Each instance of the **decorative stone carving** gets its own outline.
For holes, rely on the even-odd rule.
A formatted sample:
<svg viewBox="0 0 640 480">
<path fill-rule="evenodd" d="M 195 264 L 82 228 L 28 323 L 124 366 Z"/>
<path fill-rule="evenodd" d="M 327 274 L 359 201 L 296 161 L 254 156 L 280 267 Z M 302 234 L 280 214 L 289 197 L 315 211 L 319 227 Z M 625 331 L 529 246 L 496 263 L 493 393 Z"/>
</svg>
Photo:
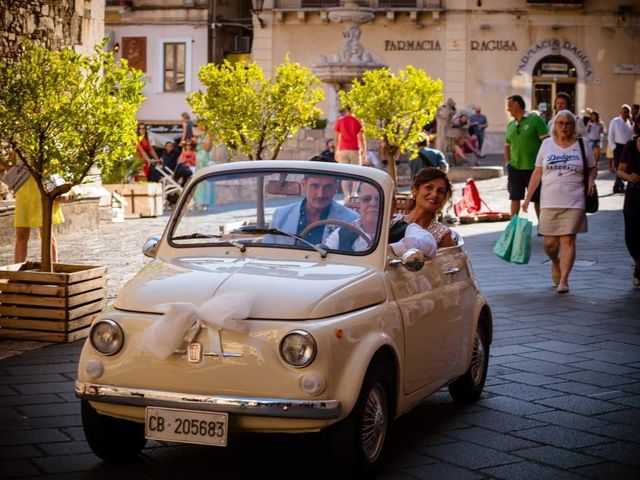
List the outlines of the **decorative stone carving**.
<svg viewBox="0 0 640 480">
<path fill-rule="evenodd" d="M 448 133 L 454 116 L 456 111 L 456 105 L 453 99 L 449 98 L 445 103 L 439 107 L 436 111 L 437 128 L 436 133 L 436 148 L 443 152 L 447 152 L 447 147 Z"/>
<path fill-rule="evenodd" d="M 346 1 L 344 6 L 335 8 L 329 9 L 328 16 L 331 21 L 336 23 L 349 22 L 356 24 L 361 24 L 366 23 L 374 19 L 375 15 L 371 9 L 359 7 L 355 1 Z"/>
<path fill-rule="evenodd" d="M 347 1 L 343 7 L 328 9 L 328 19 L 336 23 L 348 22 L 348 25 L 342 34 L 341 52 L 330 56 L 320 55 L 318 62 L 312 67 L 315 75 L 325 82 L 333 85 L 339 88 L 362 76 L 365 71 L 386 67 L 383 63 L 376 61 L 373 55 L 365 50 L 360 43 L 361 31 L 360 25 L 374 19 L 374 12 L 370 9 L 359 7 L 356 2 Z"/>
</svg>

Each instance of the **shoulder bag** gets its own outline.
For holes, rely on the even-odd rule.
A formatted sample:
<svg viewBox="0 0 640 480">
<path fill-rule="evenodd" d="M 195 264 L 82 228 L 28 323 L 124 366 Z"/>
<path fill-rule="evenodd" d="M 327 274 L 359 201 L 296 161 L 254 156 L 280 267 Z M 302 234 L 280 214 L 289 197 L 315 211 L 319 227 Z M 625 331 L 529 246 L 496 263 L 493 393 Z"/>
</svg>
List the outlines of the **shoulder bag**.
<svg viewBox="0 0 640 480">
<path fill-rule="evenodd" d="M 598 196 L 597 189 L 594 184 L 594 191 L 592 195 L 588 195 L 588 187 L 589 169 L 586 163 L 586 159 L 583 140 L 580 136 L 578 140 L 580 146 L 581 154 L 583 162 L 583 172 L 585 191 L 585 209 L 586 213 L 594 213 L 598 211 L 599 207 L 599 201 Z"/>
<path fill-rule="evenodd" d="M 0 180 L 7 185 L 12 192 L 16 193 L 24 184 L 30 178 L 30 173 L 28 169 L 21 164 L 17 164 L 10 167 L 4 174 Z"/>
</svg>

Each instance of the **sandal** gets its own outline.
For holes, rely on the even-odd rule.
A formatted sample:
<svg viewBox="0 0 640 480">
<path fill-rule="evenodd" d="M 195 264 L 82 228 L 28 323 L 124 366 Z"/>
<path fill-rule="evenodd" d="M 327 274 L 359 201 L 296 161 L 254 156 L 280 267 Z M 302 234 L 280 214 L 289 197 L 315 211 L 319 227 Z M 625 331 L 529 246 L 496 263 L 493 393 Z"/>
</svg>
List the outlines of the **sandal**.
<svg viewBox="0 0 640 480">
<path fill-rule="evenodd" d="M 557 287 L 556 292 L 559 294 L 565 294 L 569 292 L 569 288 L 568 286 L 560 287 L 561 286 Z"/>
</svg>

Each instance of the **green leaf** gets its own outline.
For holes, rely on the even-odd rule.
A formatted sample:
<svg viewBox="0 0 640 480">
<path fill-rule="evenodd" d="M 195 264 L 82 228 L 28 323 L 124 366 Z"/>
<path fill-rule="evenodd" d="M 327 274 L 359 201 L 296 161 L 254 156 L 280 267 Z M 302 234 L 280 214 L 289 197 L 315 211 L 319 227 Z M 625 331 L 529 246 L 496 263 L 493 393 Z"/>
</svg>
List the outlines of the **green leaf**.
<svg viewBox="0 0 640 480">
<path fill-rule="evenodd" d="M 125 60 L 116 61 L 110 52 L 105 52 L 106 38 L 91 55 L 78 54 L 68 47 L 55 52 L 29 41 L 24 42 L 25 49 L 21 59 L 11 64 L 0 64 L 0 140 L 9 145 L 26 165 L 35 179 L 43 196 L 43 206 L 51 208 L 54 199 L 82 181 L 93 164 L 98 164 L 106 173 L 132 155 L 136 147 L 135 115 L 143 99 L 141 92 L 143 86 L 142 72 L 129 68 Z M 52 175 L 63 177 L 65 184 L 48 193 L 43 186 Z M 50 231 L 50 225 L 42 224 Z"/>
<path fill-rule="evenodd" d="M 258 64 L 246 62 L 231 63 L 227 61 L 220 65 L 208 64 L 199 69 L 199 79 L 205 86 L 205 91 L 190 94 L 187 100 L 196 116 L 206 127 L 208 132 L 219 142 L 226 144 L 230 150 L 242 153 L 251 159 L 276 158 L 285 141 L 304 127 L 312 125 L 322 112 L 316 105 L 324 99 L 324 93 L 320 86 L 320 82 L 309 69 L 291 61 L 287 58 L 284 63 L 276 67 L 273 78 L 267 80 Z"/>
<path fill-rule="evenodd" d="M 361 80 L 355 80 L 349 92 L 341 91 L 340 98 L 343 105 L 349 105 L 353 114 L 362 122 L 367 138 L 377 138 L 384 141 L 389 159 L 395 159 L 399 153 L 407 153 L 413 155 L 417 149 L 418 136 L 423 127 L 433 119 L 437 108 L 443 101 L 441 80 L 432 80 L 425 71 L 409 65 L 395 75 L 390 69 L 373 70 L 365 72 Z"/>
</svg>

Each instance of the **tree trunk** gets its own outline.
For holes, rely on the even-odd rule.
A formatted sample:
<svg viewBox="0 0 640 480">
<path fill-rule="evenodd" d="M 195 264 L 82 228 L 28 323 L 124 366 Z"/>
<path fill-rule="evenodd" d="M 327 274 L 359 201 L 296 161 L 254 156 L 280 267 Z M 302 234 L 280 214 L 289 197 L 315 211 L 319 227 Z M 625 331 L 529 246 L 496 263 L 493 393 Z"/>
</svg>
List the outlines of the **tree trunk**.
<svg viewBox="0 0 640 480">
<path fill-rule="evenodd" d="M 52 211 L 55 198 L 45 195 L 41 193 L 42 221 L 41 256 L 41 263 L 40 270 L 44 272 L 53 272 L 52 255 Z"/>
<path fill-rule="evenodd" d="M 398 183 L 397 181 L 397 177 L 396 162 L 400 155 L 400 152 L 398 148 L 391 147 L 386 150 L 388 162 L 388 173 L 392 179 L 394 183 L 394 191 L 396 191 Z"/>
</svg>

